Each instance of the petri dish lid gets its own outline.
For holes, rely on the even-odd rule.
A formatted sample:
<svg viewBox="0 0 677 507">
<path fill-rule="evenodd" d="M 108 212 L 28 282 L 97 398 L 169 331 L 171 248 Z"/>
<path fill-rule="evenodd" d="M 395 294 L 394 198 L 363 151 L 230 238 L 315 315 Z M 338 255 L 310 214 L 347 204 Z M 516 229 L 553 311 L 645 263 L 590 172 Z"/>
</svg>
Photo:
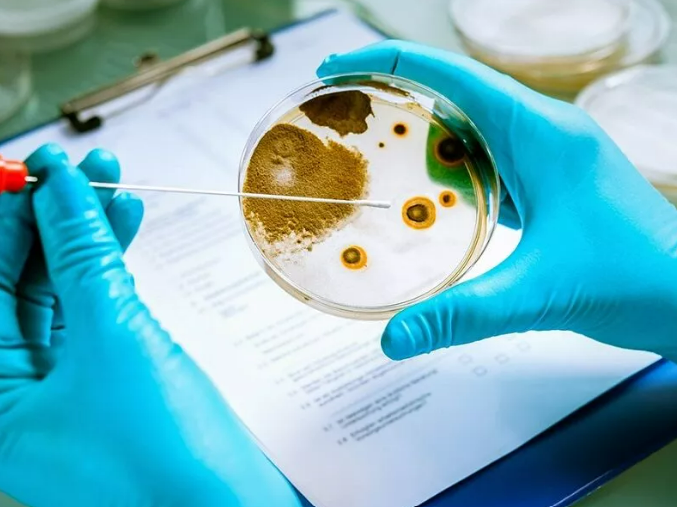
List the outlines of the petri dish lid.
<svg viewBox="0 0 677 507">
<path fill-rule="evenodd" d="M 576 99 L 576 104 L 588 112 L 600 125 L 644 176 L 657 187 L 677 185 L 677 91 L 677 65 L 642 65 L 607 76 L 595 82 L 585 89 Z"/>
<path fill-rule="evenodd" d="M 92 14 L 96 9 L 99 0 L 43 0 L 35 2 L 27 2 L 23 0 L 3 0 L 0 4 L 0 37 L 28 37 L 60 29 Z"/>
<path fill-rule="evenodd" d="M 553 58 L 568 58 L 585 55 L 616 44 L 623 38 L 627 28 L 629 9 L 625 0 L 452 0 L 450 4 L 450 14 L 455 25 L 462 35 L 487 52 L 503 56 L 508 59 L 523 60 L 533 60 Z"/>
<path fill-rule="evenodd" d="M 238 186 L 241 191 L 266 194 L 280 194 L 337 199 L 370 199 L 391 202 L 389 210 L 338 205 L 241 199 L 240 206 L 249 246 L 268 275 L 286 292 L 310 306 L 333 315 L 362 320 L 385 320 L 404 308 L 433 296 L 460 280 L 482 254 L 496 225 L 500 184 L 495 165 L 484 139 L 464 113 L 446 98 L 412 81 L 384 74 L 351 74 L 324 78 L 301 87 L 277 104 L 262 118 L 253 131 L 242 155 Z"/>
<path fill-rule="evenodd" d="M 629 5 L 629 25 L 625 45 L 624 55 L 616 65 L 621 68 L 633 66 L 644 62 L 650 58 L 664 46 L 669 36 L 672 25 L 671 18 L 659 0 L 633 0 Z"/>
</svg>

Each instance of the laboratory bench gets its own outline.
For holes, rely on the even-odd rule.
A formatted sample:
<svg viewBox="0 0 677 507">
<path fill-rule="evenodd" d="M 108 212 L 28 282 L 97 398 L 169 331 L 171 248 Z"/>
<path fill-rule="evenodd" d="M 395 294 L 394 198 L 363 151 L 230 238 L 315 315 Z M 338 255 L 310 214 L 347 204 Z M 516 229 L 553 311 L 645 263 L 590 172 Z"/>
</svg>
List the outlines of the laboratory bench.
<svg viewBox="0 0 677 507">
<path fill-rule="evenodd" d="M 150 54 L 166 59 L 244 26 L 270 30 L 333 7 L 347 7 L 388 34 L 452 50 L 460 50 L 460 43 L 450 25 L 447 13 L 448 0 L 187 0 L 179 5 L 155 11 L 131 13 L 102 8 L 98 11 L 95 25 L 87 37 L 80 42 L 55 52 L 32 56 L 33 94 L 27 105 L 17 114 L 0 126 L 0 139 L 4 139 L 53 120 L 59 116 L 59 105 L 83 93 L 125 77 L 134 72 L 141 54 Z M 674 478 L 677 461 L 677 441 L 643 460 L 578 503 L 579 507 L 670 507 L 677 505 L 677 482 Z M 663 61 L 677 64 L 677 30 L 673 30 L 669 41 L 660 56 Z M 672 19 L 677 21 L 677 0 L 662 0 Z M 16 503 L 5 497 L 0 497 L 0 507 L 18 507 Z"/>
</svg>

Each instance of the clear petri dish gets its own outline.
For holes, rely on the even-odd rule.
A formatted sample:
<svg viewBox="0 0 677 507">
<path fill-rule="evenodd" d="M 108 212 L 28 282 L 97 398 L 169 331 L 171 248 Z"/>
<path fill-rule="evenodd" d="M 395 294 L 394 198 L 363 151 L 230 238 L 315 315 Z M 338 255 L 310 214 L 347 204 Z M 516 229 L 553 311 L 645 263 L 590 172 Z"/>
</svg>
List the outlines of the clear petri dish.
<svg viewBox="0 0 677 507">
<path fill-rule="evenodd" d="M 15 50 L 34 53 L 42 53 L 61 49 L 77 42 L 90 34 L 95 25 L 97 7 L 99 0 L 2 0 L 0 4 L 0 47 Z"/>
<path fill-rule="evenodd" d="M 677 203 L 677 122 L 677 65 L 642 65 L 609 75 L 595 82 L 580 93 L 576 100 L 576 104 L 588 112 L 608 134 L 643 175 L 660 191 L 674 203 Z"/>
<path fill-rule="evenodd" d="M 242 198 L 239 202 L 250 246 L 265 271 L 289 294 L 317 309 L 338 316 L 366 320 L 387 319 L 405 307 L 429 298 L 456 283 L 475 263 L 487 246 L 497 220 L 500 185 L 495 163 L 484 139 L 466 115 L 446 98 L 412 81 L 384 74 L 353 74 L 329 77 L 300 87 L 272 108 L 255 127 L 242 155 L 238 187 L 244 192 L 342 199 L 369 199 L 390 202 L 388 209 L 362 207 L 349 204 L 305 203 Z"/>
<path fill-rule="evenodd" d="M 618 63 L 618 67 L 626 68 L 646 62 L 655 56 L 666 43 L 671 32 L 672 22 L 670 17 L 662 3 L 658 0 L 633 0 L 630 4 L 629 28 L 623 55 Z"/>
<path fill-rule="evenodd" d="M 629 10 L 627 3 L 620 0 L 547 0 L 453 0 L 450 5 L 450 12 L 453 23 L 462 38 L 470 47 L 492 59 L 515 65 L 542 64 L 552 61 L 563 62 L 574 62 L 578 60 L 588 60 L 596 55 L 613 53 L 622 40 L 628 26 Z"/>
<path fill-rule="evenodd" d="M 523 9 L 519 17 L 531 20 L 538 28 L 525 29 L 524 39 L 529 41 L 532 53 L 528 54 L 528 47 L 522 52 L 511 52 L 504 47 L 483 47 L 472 34 L 461 26 L 463 18 L 459 17 L 456 28 L 467 51 L 470 55 L 538 90 L 572 99 L 581 89 L 602 76 L 620 69 L 648 62 L 664 45 L 670 33 L 671 21 L 662 4 L 657 0 L 596 0 L 592 2 L 556 2 L 559 6 L 554 9 L 571 10 L 570 15 L 561 17 L 562 27 L 558 30 L 552 27 L 557 23 L 550 23 L 538 17 L 528 18 L 528 10 Z M 477 17 L 479 5 L 483 3 L 488 10 L 490 4 L 503 5 L 508 0 L 480 0 L 467 14 L 475 13 L 476 30 L 483 22 Z M 583 19 L 594 20 L 603 15 L 605 8 L 611 13 L 615 8 L 617 13 L 592 27 L 583 23 Z M 524 4 L 508 2 L 508 8 L 519 10 L 520 5 L 527 7 L 537 0 L 521 0 Z M 453 13 L 456 4 L 475 3 L 464 0 L 454 0 L 451 4 L 452 18 L 456 19 Z M 577 45 L 565 46 L 568 37 L 581 39 Z M 503 36 L 499 25 L 493 39 L 500 41 Z M 544 10 L 550 2 L 537 1 Z M 557 51 L 558 43 L 562 43 L 562 49 Z M 572 30 L 567 33 L 566 25 Z M 588 13 L 587 4 L 592 8 Z"/>
</svg>

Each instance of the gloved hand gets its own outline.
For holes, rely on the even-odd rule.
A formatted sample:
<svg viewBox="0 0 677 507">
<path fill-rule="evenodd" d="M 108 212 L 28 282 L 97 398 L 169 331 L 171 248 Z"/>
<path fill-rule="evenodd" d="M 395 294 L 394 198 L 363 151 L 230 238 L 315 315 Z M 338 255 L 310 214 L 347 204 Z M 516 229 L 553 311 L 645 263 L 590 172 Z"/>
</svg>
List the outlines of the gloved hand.
<svg viewBox="0 0 677 507">
<path fill-rule="evenodd" d="M 542 96 L 511 79 L 465 57 L 409 43 L 389 41 L 347 54 L 330 56 L 318 70 L 319 77 L 348 72 L 377 72 L 390 73 L 414 80 L 443 94 L 465 111 L 486 138 L 513 206 L 502 206 L 501 213 L 518 216 L 523 230 L 518 248 L 502 263 L 482 276 L 452 288 L 444 294 L 401 312 L 388 325 L 382 337 L 382 348 L 390 358 L 398 360 L 450 346 L 506 334 L 536 330 L 570 330 L 614 346 L 650 351 L 677 360 L 677 211 L 637 171 L 620 150 L 589 116 L 575 106 Z"/>
<path fill-rule="evenodd" d="M 123 263 L 122 253 L 138 229 L 143 209 L 139 200 L 125 193 L 113 198 L 109 191 L 93 192 L 85 178 L 117 182 L 120 168 L 112 155 L 96 150 L 76 170 L 57 146 L 46 146 L 26 160 L 30 170 L 42 180 L 35 192 L 0 196 L 0 442 L 0 490 L 31 507 L 76 507 L 295 506 L 300 504 L 292 488 L 261 453 L 202 372 L 157 323 L 135 293 L 133 282 Z"/>
</svg>

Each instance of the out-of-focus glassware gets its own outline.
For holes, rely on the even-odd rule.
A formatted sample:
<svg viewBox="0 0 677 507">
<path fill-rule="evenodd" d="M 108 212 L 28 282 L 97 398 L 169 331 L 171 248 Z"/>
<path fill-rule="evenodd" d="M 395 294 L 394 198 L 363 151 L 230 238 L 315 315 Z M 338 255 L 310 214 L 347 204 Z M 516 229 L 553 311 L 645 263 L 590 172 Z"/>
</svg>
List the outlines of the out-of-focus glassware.
<svg viewBox="0 0 677 507">
<path fill-rule="evenodd" d="M 1 0 L 0 5 L 0 47 L 29 52 L 47 52 L 67 46 L 80 40 L 89 34 L 94 25 L 94 17 L 99 0 Z"/>
<path fill-rule="evenodd" d="M 670 30 L 670 19 L 659 0 L 569 0 L 565 2 L 557 0 L 452 0 L 450 4 L 451 19 L 465 50 L 473 57 L 539 90 L 558 95 L 575 94 L 592 81 L 611 72 L 646 62 L 658 53 L 666 41 Z"/>
<path fill-rule="evenodd" d="M 30 58 L 26 53 L 12 52 L 0 52 L 0 124 L 16 114 L 27 102 L 31 94 L 32 88 L 32 83 L 30 62 Z"/>
<path fill-rule="evenodd" d="M 576 99 L 576 104 L 588 112 L 610 136 L 650 183 L 673 203 L 677 205 L 677 147 L 675 143 L 677 136 L 677 65 L 642 65 L 606 76 L 587 87 Z"/>
<path fill-rule="evenodd" d="M 186 0 L 102 0 L 103 5 L 108 7 L 129 10 L 145 10 L 166 7 L 184 2 Z"/>
</svg>

